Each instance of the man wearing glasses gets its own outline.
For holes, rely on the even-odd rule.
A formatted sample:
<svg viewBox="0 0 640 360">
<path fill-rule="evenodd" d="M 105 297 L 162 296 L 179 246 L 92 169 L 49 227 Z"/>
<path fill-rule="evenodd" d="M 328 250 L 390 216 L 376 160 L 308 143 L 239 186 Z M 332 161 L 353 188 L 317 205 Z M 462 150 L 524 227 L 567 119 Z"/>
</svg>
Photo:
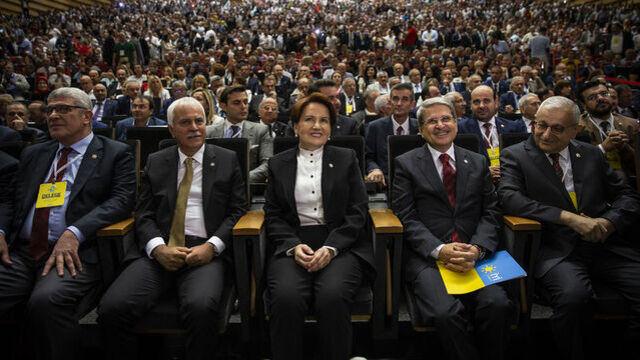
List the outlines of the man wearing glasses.
<svg viewBox="0 0 640 360">
<path fill-rule="evenodd" d="M 551 327 L 561 353 L 558 358 L 581 359 L 585 357 L 583 334 L 589 334 L 589 323 L 592 318 L 592 300 L 594 296 L 591 280 L 592 275 L 623 295 L 628 305 L 630 316 L 628 324 L 628 345 L 635 345 L 640 337 L 640 248 L 633 230 L 640 220 L 640 195 L 623 181 L 622 177 L 611 169 L 599 147 L 573 140 L 578 132 L 580 113 L 577 105 L 566 97 L 555 96 L 544 101 L 537 112 L 533 135 L 528 140 L 505 149 L 500 159 L 502 176 L 498 189 L 505 213 L 534 219 L 543 223 L 542 243 L 533 274 L 541 291 L 553 308 Z"/>
<path fill-rule="evenodd" d="M 396 167 L 392 193 L 393 197 L 392 207 L 404 225 L 404 240 L 407 245 L 403 265 L 406 274 L 405 278 L 414 292 L 418 310 L 423 319 L 436 327 L 436 332 L 449 359 L 501 359 L 505 357 L 508 339 L 510 315 L 514 313 L 514 308 L 501 285 L 491 285 L 471 293 L 458 296 L 448 294 L 439 271 L 436 261 L 453 272 L 464 273 L 474 269 L 476 261 L 494 252 L 498 246 L 501 217 L 497 195 L 491 180 L 488 161 L 483 155 L 453 145 L 457 132 L 457 121 L 453 103 L 441 97 L 426 99 L 421 105 L 418 117 L 420 132 L 428 144 L 395 158 Z M 476 336 L 469 331 L 469 313 L 474 313 L 473 322 Z"/>
<path fill-rule="evenodd" d="M 92 104 L 88 95 L 78 88 L 60 88 L 48 95 L 48 105 L 44 110 L 48 117 L 49 134 L 53 140 L 28 147 L 23 152 L 19 169 L 15 179 L 15 189 L 10 211 L 0 213 L 0 320 L 7 317 L 17 305 L 26 302 L 26 318 L 19 321 L 25 326 L 24 335 L 25 346 L 20 358 L 59 359 L 73 359 L 78 349 L 78 320 L 91 310 L 97 302 L 102 281 L 95 234 L 101 228 L 130 216 L 133 209 L 136 183 L 133 157 L 127 145 L 94 135 L 91 128 Z"/>
<path fill-rule="evenodd" d="M 593 145 L 597 145 L 605 155 L 609 164 L 614 170 L 623 172 L 627 176 L 636 175 L 634 143 L 639 130 L 638 120 L 614 113 L 610 94 L 606 86 L 596 80 L 582 84 L 578 92 L 580 98 L 584 105 L 585 111 L 580 120 L 579 129 L 587 133 Z"/>
</svg>

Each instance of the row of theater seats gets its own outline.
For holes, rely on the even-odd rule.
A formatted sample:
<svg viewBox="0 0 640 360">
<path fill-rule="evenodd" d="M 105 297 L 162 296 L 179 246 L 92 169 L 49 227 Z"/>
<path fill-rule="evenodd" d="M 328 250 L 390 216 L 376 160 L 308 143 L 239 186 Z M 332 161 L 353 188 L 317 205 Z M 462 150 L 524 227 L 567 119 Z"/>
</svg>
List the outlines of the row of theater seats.
<svg viewBox="0 0 640 360">
<path fill-rule="evenodd" d="M 377 196 L 370 196 L 370 235 L 373 239 L 377 275 L 374 284 L 361 287 L 352 310 L 352 321 L 370 321 L 373 339 L 395 339 L 398 334 L 398 317 L 401 306 L 407 310 L 414 330 L 420 332 L 433 330 L 432 324 L 428 324 L 419 317 L 411 290 L 405 286 L 401 278 L 403 225 L 390 209 L 391 200 L 389 195 Z M 234 278 L 228 278 L 223 295 L 224 311 L 220 313 L 217 326 L 220 332 L 224 332 L 235 300 L 238 300 L 241 323 L 242 341 L 260 344 L 264 322 L 268 319 L 263 298 L 266 257 L 268 253 L 262 208 L 263 198 L 252 196 L 247 182 L 247 197 L 250 201 L 250 211 L 238 221 L 233 230 L 234 262 Z M 527 272 L 531 274 L 540 243 L 541 224 L 535 221 L 514 216 L 504 216 L 504 223 L 502 248 L 507 249 Z M 134 244 L 134 219 L 130 218 L 100 230 L 99 252 L 105 284 L 110 284 L 122 269 L 125 251 Z M 167 296 L 137 325 L 136 330 L 142 334 L 164 334 L 182 331 L 175 297 Z M 139 174 L 147 154 L 175 144 L 166 128 L 130 128 L 127 135 L 136 157 L 136 166 Z M 507 283 L 509 293 L 518 309 L 518 314 L 511 327 L 528 339 L 532 306 L 535 300 L 533 276 Z M 618 318 L 624 314 L 624 302 L 618 294 L 594 281 L 597 298 L 598 318 Z M 235 151 L 241 165 L 244 178 L 248 180 L 249 164 L 249 144 L 246 138 L 230 139 L 207 139 L 207 142 Z M 388 137 L 389 160 L 406 152 L 425 144 L 420 135 Z M 331 139 L 328 144 L 353 149 L 362 165 L 364 164 L 365 145 L 362 136 L 345 136 Z M 455 144 L 475 152 L 478 148 L 478 138 L 473 135 L 461 134 L 455 139 Z M 275 138 L 274 143 L 274 154 L 297 146 L 297 138 Z M 526 139 L 529 134 L 502 134 L 500 141 L 501 149 Z M 21 144 L 0 144 L 0 150 L 19 154 Z M 391 160 L 389 170 L 390 189 L 393 185 L 395 166 Z M 364 176 L 364 166 L 360 166 Z"/>
</svg>

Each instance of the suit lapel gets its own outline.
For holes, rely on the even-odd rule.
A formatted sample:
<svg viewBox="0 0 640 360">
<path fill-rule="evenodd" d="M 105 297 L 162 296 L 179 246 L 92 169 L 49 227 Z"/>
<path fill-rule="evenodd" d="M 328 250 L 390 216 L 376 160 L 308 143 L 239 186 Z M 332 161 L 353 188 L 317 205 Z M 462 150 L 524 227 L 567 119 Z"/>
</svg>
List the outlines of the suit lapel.
<svg viewBox="0 0 640 360">
<path fill-rule="evenodd" d="M 534 163 L 538 168 L 547 178 L 550 182 L 562 195 L 565 200 L 570 204 L 572 203 L 564 185 L 558 177 L 553 169 L 553 168 L 547 157 L 535 144 L 533 137 L 530 137 L 528 141 L 525 144 L 525 149 L 529 155 L 532 159 Z"/>
<path fill-rule="evenodd" d="M 335 158 L 335 155 L 332 148 L 326 145 L 324 148 L 322 163 L 321 188 L 322 194 L 323 207 L 327 209 L 331 207 L 332 201 L 331 195 L 333 192 L 333 187 L 335 178 L 336 170 L 336 164 L 340 165 L 341 163 L 336 162 L 340 159 Z M 325 218 L 329 223 L 329 219 L 326 219 L 327 215 L 331 213 L 325 210 Z M 344 169 L 341 171 L 348 171 L 348 169 Z"/>
<path fill-rule="evenodd" d="M 93 139 L 87 148 L 84 155 L 74 181 L 70 196 L 69 203 L 71 203 L 94 172 L 98 164 L 102 162 L 104 156 L 103 151 L 103 142 L 95 135 Z"/>
<path fill-rule="evenodd" d="M 47 176 L 55 157 L 58 147 L 58 141 L 53 141 L 47 146 L 46 146 L 36 158 L 34 165 L 34 174 L 29 178 L 27 187 L 26 188 L 26 202 L 25 211 L 29 211 L 30 207 L 35 203 L 37 194 L 39 190 L 39 185 L 48 180 L 44 178 Z"/>
<path fill-rule="evenodd" d="M 577 204 L 578 210 L 580 207 L 582 196 L 583 184 L 582 180 L 587 179 L 588 174 L 585 173 L 585 168 L 580 151 L 581 147 L 579 144 L 572 141 L 569 146 L 569 150 L 571 161 L 572 172 L 573 176 L 574 190 L 576 194 Z"/>
<path fill-rule="evenodd" d="M 248 122 L 250 121 L 245 121 L 243 126 L 243 130 L 242 137 L 247 138 L 249 141 L 250 146 L 256 142 L 254 140 L 255 136 L 255 128 L 254 123 Z"/>
<path fill-rule="evenodd" d="M 410 118 L 409 120 L 410 134 L 414 135 L 417 134 L 418 134 L 418 124 L 416 119 L 414 119 Z"/>
<path fill-rule="evenodd" d="M 469 161 L 466 153 L 462 152 L 458 146 L 454 146 L 454 151 L 456 159 L 455 163 L 456 167 L 456 204 L 460 204 L 460 202 L 466 194 L 467 183 L 469 170 Z"/>
<path fill-rule="evenodd" d="M 224 136 L 224 122 L 215 125 L 211 125 L 207 126 L 207 138 L 223 138 Z"/>
<path fill-rule="evenodd" d="M 286 198 L 288 204 L 295 214 L 296 219 L 297 217 L 297 208 L 295 198 L 295 182 L 297 170 L 297 158 L 298 150 L 297 146 L 294 150 L 284 153 L 283 154 L 282 162 L 284 165 L 282 169 L 283 171 L 282 182 L 284 189 L 284 194 Z"/>
<path fill-rule="evenodd" d="M 446 204 L 450 204 L 445 191 L 444 185 L 437 172 L 437 169 L 434 163 L 429 150 L 425 144 L 421 151 L 418 155 L 418 167 L 422 172 L 437 194 Z"/>
<path fill-rule="evenodd" d="M 205 144 L 202 166 L 202 186 L 203 208 L 205 214 L 208 214 L 208 204 L 210 204 L 209 199 L 211 195 L 211 191 L 216 172 L 216 162 L 215 160 L 216 156 L 215 152 L 213 148 Z"/>
</svg>

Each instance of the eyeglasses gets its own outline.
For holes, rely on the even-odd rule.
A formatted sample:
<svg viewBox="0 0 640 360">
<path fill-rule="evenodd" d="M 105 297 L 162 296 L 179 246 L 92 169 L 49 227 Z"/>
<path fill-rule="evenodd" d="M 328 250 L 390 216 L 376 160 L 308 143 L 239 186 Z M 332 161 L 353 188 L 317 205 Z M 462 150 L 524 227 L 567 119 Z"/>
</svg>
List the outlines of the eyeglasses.
<svg viewBox="0 0 640 360">
<path fill-rule="evenodd" d="M 66 114 L 73 110 L 74 109 L 80 109 L 89 110 L 84 107 L 80 106 L 68 105 L 50 105 L 43 108 L 43 112 L 48 115 L 51 115 L 54 111 L 60 114 Z"/>
<path fill-rule="evenodd" d="M 434 118 L 428 119 L 423 123 L 428 126 L 434 126 L 438 124 L 439 123 L 446 124 L 450 124 L 454 122 L 455 122 L 455 120 L 452 116 L 446 115 L 445 115 L 440 118 Z"/>
<path fill-rule="evenodd" d="M 560 135 L 562 134 L 569 128 L 577 126 L 577 124 L 574 124 L 566 127 L 561 125 L 556 125 L 550 126 L 543 122 L 535 122 L 535 129 L 545 133 L 547 129 L 551 129 L 551 132 L 556 135 Z"/>
<path fill-rule="evenodd" d="M 8 112 L 7 115 L 10 116 L 18 116 L 22 117 L 26 115 L 25 114 L 24 112 L 17 112 L 11 111 L 13 112 Z"/>
<path fill-rule="evenodd" d="M 602 97 L 606 98 L 610 97 L 611 93 L 607 91 L 603 91 L 598 93 L 592 94 L 585 98 L 589 101 L 593 101 L 596 100 L 599 96 Z"/>
</svg>

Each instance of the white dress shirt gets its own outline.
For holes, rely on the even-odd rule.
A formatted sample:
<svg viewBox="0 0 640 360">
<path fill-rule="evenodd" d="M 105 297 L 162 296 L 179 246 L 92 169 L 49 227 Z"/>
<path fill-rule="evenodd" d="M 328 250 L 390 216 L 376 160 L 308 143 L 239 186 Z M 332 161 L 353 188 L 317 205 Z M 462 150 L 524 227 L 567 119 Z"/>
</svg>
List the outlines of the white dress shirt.
<svg viewBox="0 0 640 360">
<path fill-rule="evenodd" d="M 297 158 L 297 170 L 294 193 L 298 214 L 301 226 L 321 225 L 325 224 L 321 187 L 323 147 L 314 151 L 310 151 L 300 148 Z"/>
<path fill-rule="evenodd" d="M 409 117 L 405 120 L 403 124 L 399 124 L 395 119 L 394 115 L 391 115 L 391 118 L 393 126 L 393 135 L 397 135 L 397 130 L 399 127 L 403 127 L 403 131 L 402 135 L 408 135 L 410 134 Z"/>
<path fill-rule="evenodd" d="M 572 167 L 570 157 L 569 148 L 565 147 L 562 151 L 559 152 L 559 163 L 561 168 L 563 172 L 563 176 L 562 181 L 568 193 L 575 191 L 572 173 Z M 550 154 L 544 154 L 547 156 L 548 160 L 553 167 L 553 161 L 549 155 Z"/>
<path fill-rule="evenodd" d="M 441 180 L 443 180 L 443 165 L 440 159 L 440 155 L 443 153 L 435 149 L 428 144 L 427 145 L 431 155 L 438 174 Z M 453 143 L 445 153 L 449 156 L 449 163 L 455 171 L 456 170 L 455 161 L 455 155 Z M 430 254 L 433 258 L 437 260 L 442 247 L 445 245 L 441 244 L 433 250 Z"/>
<path fill-rule="evenodd" d="M 491 147 L 499 147 L 499 138 L 496 125 L 495 116 L 493 116 L 487 123 L 491 123 L 491 128 L 490 137 L 487 139 L 485 136 L 485 129 L 484 125 L 486 123 L 478 120 L 478 122 L 477 120 L 483 139 L 485 139 L 490 143 Z"/>
<path fill-rule="evenodd" d="M 194 236 L 206 239 L 207 235 L 204 218 L 205 218 L 203 203 L 203 191 L 202 187 L 203 177 L 203 158 L 205 146 L 203 145 L 193 156 L 193 176 L 185 213 L 185 235 Z M 185 161 L 188 157 L 178 148 L 179 159 L 177 177 L 177 191 L 186 171 L 186 165 Z M 150 240 L 145 247 L 148 256 L 152 259 L 152 252 L 157 246 L 166 244 L 162 237 L 157 237 Z M 214 245 L 218 254 L 222 253 L 226 247 L 223 241 L 217 236 L 213 236 L 206 241 Z"/>
</svg>

